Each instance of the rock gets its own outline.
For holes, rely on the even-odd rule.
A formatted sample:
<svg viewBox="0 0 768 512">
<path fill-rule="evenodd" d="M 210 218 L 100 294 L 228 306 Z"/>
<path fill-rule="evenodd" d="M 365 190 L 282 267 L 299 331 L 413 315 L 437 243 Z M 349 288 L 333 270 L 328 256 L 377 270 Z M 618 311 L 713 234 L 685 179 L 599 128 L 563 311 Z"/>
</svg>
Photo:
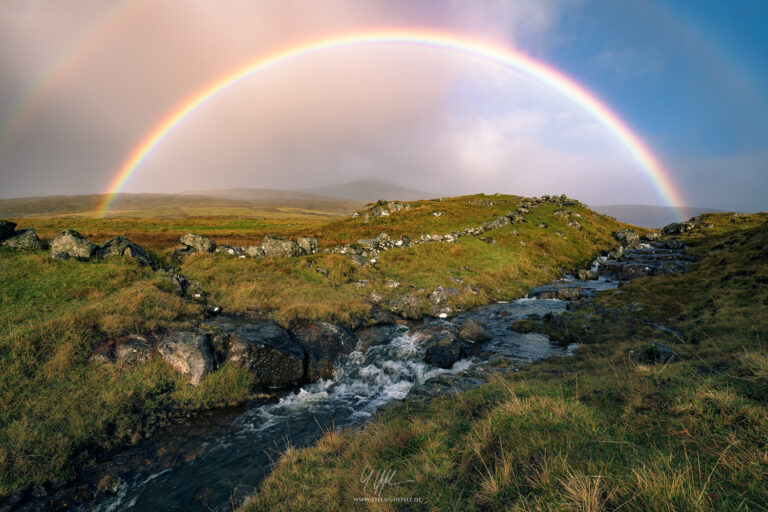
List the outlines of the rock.
<svg viewBox="0 0 768 512">
<path fill-rule="evenodd" d="M 130 364 L 143 363 L 149 360 L 151 353 L 151 347 L 148 341 L 144 337 L 136 335 L 130 335 L 127 339 L 119 343 L 115 351 L 117 363 Z"/>
<path fill-rule="evenodd" d="M 646 309 L 645 305 L 643 303 L 639 302 L 632 302 L 625 308 L 629 311 L 634 313 L 641 312 Z"/>
<path fill-rule="evenodd" d="M 428 297 L 430 301 L 434 304 L 442 304 L 448 301 L 451 296 L 459 295 L 459 290 L 455 288 L 444 288 L 439 286 L 430 293 Z"/>
<path fill-rule="evenodd" d="M 625 248 L 631 249 L 635 249 L 639 248 L 640 244 L 640 238 L 637 232 L 633 230 L 629 229 L 623 229 L 613 233 L 614 238 Z"/>
<path fill-rule="evenodd" d="M 653 269 L 646 265 L 639 263 L 630 263 L 622 266 L 616 276 L 621 280 L 631 280 L 647 276 L 653 275 Z"/>
<path fill-rule="evenodd" d="M 388 304 L 388 309 L 393 313 L 408 319 L 418 320 L 422 318 L 423 314 L 419 300 L 412 295 L 406 294 L 399 298 L 390 300 Z"/>
<path fill-rule="evenodd" d="M 528 298 L 532 298 L 545 300 L 558 299 L 558 288 L 550 285 L 544 285 L 546 286 L 536 287 L 531 289 L 527 295 Z"/>
<path fill-rule="evenodd" d="M 26 228 L 15 232 L 14 236 L 6 239 L 0 243 L 0 246 L 16 250 L 39 250 L 43 249 L 43 243 L 38 237 L 34 229 Z"/>
<path fill-rule="evenodd" d="M 183 246 L 183 247 L 175 249 L 170 257 L 173 261 L 181 264 L 190 256 L 198 253 L 194 248 L 187 246 Z"/>
<path fill-rule="evenodd" d="M 665 241 L 657 245 L 661 248 L 664 248 L 672 250 L 680 250 L 685 248 L 685 244 L 677 240 L 672 238 Z"/>
<path fill-rule="evenodd" d="M 215 251 L 216 247 L 216 243 L 209 239 L 209 238 L 191 233 L 183 234 L 180 240 L 182 245 L 193 248 L 196 252 L 210 253 Z"/>
<path fill-rule="evenodd" d="M 297 243 L 302 250 L 307 254 L 311 255 L 317 253 L 318 247 L 318 243 L 316 238 L 301 237 L 297 239 Z"/>
<path fill-rule="evenodd" d="M 461 339 L 475 343 L 478 343 L 490 340 L 490 338 L 481 324 L 471 319 L 465 319 L 459 329 L 458 335 Z"/>
<path fill-rule="evenodd" d="M 188 379 L 193 386 L 198 386 L 204 377 L 214 370 L 214 361 L 207 335 L 190 332 L 175 332 L 163 339 L 158 346 L 158 353 L 175 369 Z"/>
<path fill-rule="evenodd" d="M 334 363 L 343 354 L 348 354 L 354 351 L 357 341 L 354 335 L 345 328 L 326 322 L 314 322 L 298 328 L 292 332 L 294 338 L 308 355 L 307 377 L 311 380 L 322 379 L 331 379 L 334 375 Z"/>
<path fill-rule="evenodd" d="M 581 269 L 577 271 L 577 276 L 579 280 L 593 280 L 597 279 L 598 276 L 596 272 L 590 269 Z"/>
<path fill-rule="evenodd" d="M 396 288 L 400 286 L 400 282 L 390 278 L 387 278 L 384 282 L 384 286 L 388 288 Z"/>
<path fill-rule="evenodd" d="M 16 228 L 17 224 L 10 221 L 0 220 L 0 242 L 9 238 L 13 236 Z"/>
<path fill-rule="evenodd" d="M 322 267 L 316 267 L 316 272 L 322 275 L 326 278 L 329 278 L 329 271 L 326 269 Z"/>
<path fill-rule="evenodd" d="M 302 255 L 303 251 L 299 244 L 291 240 L 282 239 L 267 235 L 262 242 L 261 247 L 267 257 L 294 257 Z"/>
<path fill-rule="evenodd" d="M 539 222 L 537 225 L 537 227 L 541 229 L 545 229 L 547 228 L 547 224 L 543 222 Z"/>
<path fill-rule="evenodd" d="M 397 321 L 397 317 L 390 312 L 382 309 L 379 307 L 376 306 L 372 307 L 370 312 L 366 319 L 366 325 L 382 325 L 395 324 Z"/>
<path fill-rule="evenodd" d="M 425 353 L 425 361 L 431 365 L 446 369 L 452 367 L 454 363 L 461 359 L 462 345 L 456 336 L 452 334 L 447 334 L 439 339 L 428 344 Z"/>
<path fill-rule="evenodd" d="M 660 239 L 661 237 L 661 233 L 657 231 L 653 231 L 649 232 L 644 235 L 644 239 L 650 241 L 656 241 Z"/>
<path fill-rule="evenodd" d="M 484 223 L 482 227 L 483 231 L 487 231 L 500 228 L 506 225 L 510 224 L 510 219 L 506 216 L 497 216 L 491 221 Z"/>
<path fill-rule="evenodd" d="M 642 349 L 639 355 L 641 361 L 655 363 L 665 363 L 679 361 L 680 357 L 677 353 L 664 345 L 654 340 L 651 344 Z"/>
<path fill-rule="evenodd" d="M 99 254 L 99 248 L 74 230 L 65 230 L 51 242 L 51 250 L 53 254 L 58 253 L 67 253 L 71 257 L 81 259 L 89 259 Z"/>
<path fill-rule="evenodd" d="M 55 260 L 60 261 L 65 261 L 70 259 L 70 257 L 68 253 L 58 252 L 52 254 L 52 258 Z"/>
<path fill-rule="evenodd" d="M 525 218 L 524 215 L 516 211 L 510 211 L 505 213 L 505 215 L 513 224 L 525 222 Z"/>
<path fill-rule="evenodd" d="M 223 244 L 218 244 L 214 251 L 217 254 L 223 254 L 234 257 L 238 257 L 244 254 L 243 249 L 229 245 Z"/>
<path fill-rule="evenodd" d="M 385 345 L 391 343 L 391 337 L 380 328 L 365 328 L 356 333 L 360 341 L 360 350 L 363 352 L 367 352 L 372 347 Z"/>
<path fill-rule="evenodd" d="M 248 256 L 252 258 L 263 259 L 265 256 L 265 251 L 261 247 L 257 246 L 251 246 L 244 248 L 244 253 Z"/>
<path fill-rule="evenodd" d="M 573 220 L 575 221 L 571 221 L 566 225 L 569 227 L 580 231 L 581 230 L 583 229 L 582 225 L 577 221 Z"/>
<path fill-rule="evenodd" d="M 663 235 L 670 235 L 687 233 L 695 228 L 695 224 L 692 222 L 684 222 L 680 223 L 672 223 L 663 227 L 662 232 Z"/>
<path fill-rule="evenodd" d="M 155 263 L 143 249 L 126 238 L 121 236 L 116 236 L 101 246 L 99 250 L 99 256 L 103 258 L 118 256 L 133 258 L 140 266 L 149 266 L 154 267 Z"/>
<path fill-rule="evenodd" d="M 565 287 L 559 289 L 557 293 L 557 298 L 561 300 L 572 300 L 579 299 L 584 288 L 578 287 Z"/>
<path fill-rule="evenodd" d="M 349 258 L 353 263 L 359 266 L 364 266 L 368 265 L 368 260 L 364 257 L 358 254 L 353 254 L 349 256 Z"/>
<path fill-rule="evenodd" d="M 608 257 L 611 259 L 617 260 L 621 258 L 624 254 L 625 251 L 623 246 L 620 246 L 615 248 L 608 253 Z"/>
<path fill-rule="evenodd" d="M 107 495 L 113 495 L 118 493 L 122 481 L 119 477 L 111 475 L 106 475 L 100 479 L 97 485 L 97 489 L 99 493 Z"/>
<path fill-rule="evenodd" d="M 305 353 L 301 346 L 290 336 L 288 332 L 273 321 L 253 321 L 249 322 L 230 319 L 216 320 L 212 325 L 216 331 L 213 340 L 217 361 L 230 363 L 247 369 L 253 374 L 255 386 L 263 388 L 281 388 L 298 384 L 305 377 L 304 367 Z"/>
</svg>

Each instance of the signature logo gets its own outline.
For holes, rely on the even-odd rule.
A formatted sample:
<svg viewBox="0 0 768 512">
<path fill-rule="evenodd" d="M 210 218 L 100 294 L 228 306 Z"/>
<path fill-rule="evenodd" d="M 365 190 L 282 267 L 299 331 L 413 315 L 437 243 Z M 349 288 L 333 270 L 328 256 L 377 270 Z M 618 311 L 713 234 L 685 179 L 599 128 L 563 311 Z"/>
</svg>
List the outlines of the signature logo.
<svg viewBox="0 0 768 512">
<path fill-rule="evenodd" d="M 366 465 L 363 470 L 360 477 L 360 483 L 363 484 L 363 492 L 371 492 L 377 496 L 381 496 L 383 489 L 389 486 L 395 486 L 415 482 L 415 480 L 410 480 L 394 481 L 397 471 L 393 469 L 387 468 L 380 470 L 376 470 Z"/>
</svg>

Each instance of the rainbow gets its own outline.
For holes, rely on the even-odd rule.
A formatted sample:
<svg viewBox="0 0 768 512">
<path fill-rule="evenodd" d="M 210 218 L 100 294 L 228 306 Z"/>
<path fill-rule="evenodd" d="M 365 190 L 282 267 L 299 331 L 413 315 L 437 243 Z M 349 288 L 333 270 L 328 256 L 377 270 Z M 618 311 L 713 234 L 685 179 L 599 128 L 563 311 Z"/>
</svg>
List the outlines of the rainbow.
<svg viewBox="0 0 768 512">
<path fill-rule="evenodd" d="M 316 54 L 350 47 L 383 46 L 425 47 L 431 49 L 465 55 L 501 65 L 506 68 L 523 73 L 545 84 L 574 102 L 610 131 L 623 145 L 638 162 L 665 203 L 676 208 L 681 219 L 681 208 L 685 203 L 671 178 L 651 152 L 623 121 L 597 98 L 574 80 L 541 62 L 537 61 L 514 49 L 496 44 L 484 42 L 457 35 L 418 29 L 406 30 L 389 30 L 349 34 L 316 40 L 296 46 L 259 58 L 228 74 L 189 97 L 163 118 L 143 139 L 124 162 L 108 186 L 106 198 L 99 213 L 103 218 L 108 213 L 117 195 L 136 171 L 158 145 L 168 136 L 170 132 L 203 106 L 235 85 L 248 78 L 290 61 Z"/>
</svg>

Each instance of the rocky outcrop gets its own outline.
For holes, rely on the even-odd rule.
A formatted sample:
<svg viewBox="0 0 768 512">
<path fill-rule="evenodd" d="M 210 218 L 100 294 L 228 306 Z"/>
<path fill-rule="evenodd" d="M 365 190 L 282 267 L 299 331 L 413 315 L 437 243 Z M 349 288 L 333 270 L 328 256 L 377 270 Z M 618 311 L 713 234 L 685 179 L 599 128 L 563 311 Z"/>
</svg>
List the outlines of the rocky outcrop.
<svg viewBox="0 0 768 512">
<path fill-rule="evenodd" d="M 437 305 L 446 303 L 450 297 L 455 296 L 460 294 L 459 290 L 455 288 L 444 288 L 441 286 L 439 286 L 430 293 L 428 297 L 431 303 Z"/>
<path fill-rule="evenodd" d="M 40 250 L 44 248 L 43 242 L 38 237 L 34 229 L 28 228 L 17 231 L 10 237 L 0 242 L 0 246 L 15 250 Z"/>
<path fill-rule="evenodd" d="M 334 364 L 341 355 L 348 354 L 354 351 L 357 341 L 354 335 L 345 328 L 326 322 L 314 322 L 292 330 L 293 337 L 308 355 L 308 361 L 306 377 L 311 380 L 333 378 L 333 372 Z"/>
<path fill-rule="evenodd" d="M 217 362 L 233 364 L 249 370 L 253 375 L 255 386 L 262 388 L 282 388 L 298 384 L 305 376 L 305 352 L 297 342 L 292 339 L 288 332 L 273 321 L 243 321 L 235 319 L 223 319 L 213 323 L 213 343 Z"/>
<path fill-rule="evenodd" d="M 466 319 L 459 328 L 458 334 L 461 339 L 474 343 L 480 343 L 490 339 L 483 326 L 483 325 L 471 319 Z"/>
<path fill-rule="evenodd" d="M 691 231 L 695 228 L 696 223 L 688 221 L 690 222 L 672 223 L 667 225 L 662 228 L 662 235 L 669 235 L 682 234 Z"/>
<path fill-rule="evenodd" d="M 265 236 L 262 242 L 261 247 L 267 257 L 293 257 L 302 255 L 303 251 L 297 242 L 291 240 L 283 239 L 271 236 Z"/>
<path fill-rule="evenodd" d="M 391 338 L 386 333 L 379 329 L 364 328 L 356 333 L 360 341 L 360 345 L 359 347 L 362 352 L 366 352 L 373 347 L 385 345 L 391 343 Z"/>
<path fill-rule="evenodd" d="M 51 248 L 52 254 L 63 253 L 68 254 L 70 257 L 85 260 L 92 258 L 99 255 L 99 248 L 76 231 L 72 230 L 64 230 L 61 234 L 51 241 Z"/>
<path fill-rule="evenodd" d="M 446 369 L 451 368 L 455 363 L 461 359 L 462 355 L 462 345 L 458 338 L 452 334 L 447 334 L 438 339 L 429 343 L 425 352 L 425 361 L 431 365 Z"/>
<path fill-rule="evenodd" d="M 423 314 L 420 302 L 417 298 L 410 294 L 406 294 L 399 298 L 390 300 L 387 304 L 387 308 L 390 312 L 408 319 L 418 320 L 422 318 Z"/>
<path fill-rule="evenodd" d="M 218 254 L 222 254 L 234 257 L 239 257 L 244 255 L 244 248 L 236 247 L 230 245 L 222 244 L 218 244 L 214 252 L 214 253 Z"/>
<path fill-rule="evenodd" d="M 207 335 L 191 332 L 177 332 L 171 334 L 161 341 L 158 346 L 158 352 L 165 361 L 187 378 L 193 386 L 198 386 L 204 377 L 214 370 L 214 360 Z"/>
<path fill-rule="evenodd" d="M 633 230 L 629 229 L 623 229 L 613 233 L 614 238 L 626 249 L 636 249 L 640 247 L 640 238 L 637 232 Z"/>
<path fill-rule="evenodd" d="M 250 246 L 244 248 L 244 253 L 248 256 L 252 258 L 263 259 L 265 256 L 265 251 L 261 247 L 257 246 Z"/>
<path fill-rule="evenodd" d="M 192 249 L 197 252 L 208 253 L 214 252 L 217 246 L 217 244 L 208 238 L 192 233 L 185 233 L 180 239 L 181 244 Z"/>
<path fill-rule="evenodd" d="M 101 258 L 106 258 L 116 256 L 128 257 L 133 259 L 141 266 L 148 266 L 155 267 L 155 263 L 146 252 L 143 248 L 135 244 L 125 237 L 119 236 L 113 238 L 101 246 L 98 253 Z"/>
</svg>

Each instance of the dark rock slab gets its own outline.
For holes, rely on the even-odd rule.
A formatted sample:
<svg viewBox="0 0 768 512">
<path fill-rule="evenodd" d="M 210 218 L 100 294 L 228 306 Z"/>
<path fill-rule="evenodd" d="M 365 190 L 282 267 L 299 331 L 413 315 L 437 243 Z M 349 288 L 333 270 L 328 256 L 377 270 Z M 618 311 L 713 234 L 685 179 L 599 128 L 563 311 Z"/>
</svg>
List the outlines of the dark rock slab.
<svg viewBox="0 0 768 512">
<path fill-rule="evenodd" d="M 292 331 L 293 337 L 308 355 L 307 378 L 311 380 L 322 379 L 331 379 L 334 375 L 334 364 L 341 355 L 350 353 L 354 350 L 357 343 L 356 337 L 344 327 L 326 322 L 313 322 L 300 327 Z"/>
</svg>

